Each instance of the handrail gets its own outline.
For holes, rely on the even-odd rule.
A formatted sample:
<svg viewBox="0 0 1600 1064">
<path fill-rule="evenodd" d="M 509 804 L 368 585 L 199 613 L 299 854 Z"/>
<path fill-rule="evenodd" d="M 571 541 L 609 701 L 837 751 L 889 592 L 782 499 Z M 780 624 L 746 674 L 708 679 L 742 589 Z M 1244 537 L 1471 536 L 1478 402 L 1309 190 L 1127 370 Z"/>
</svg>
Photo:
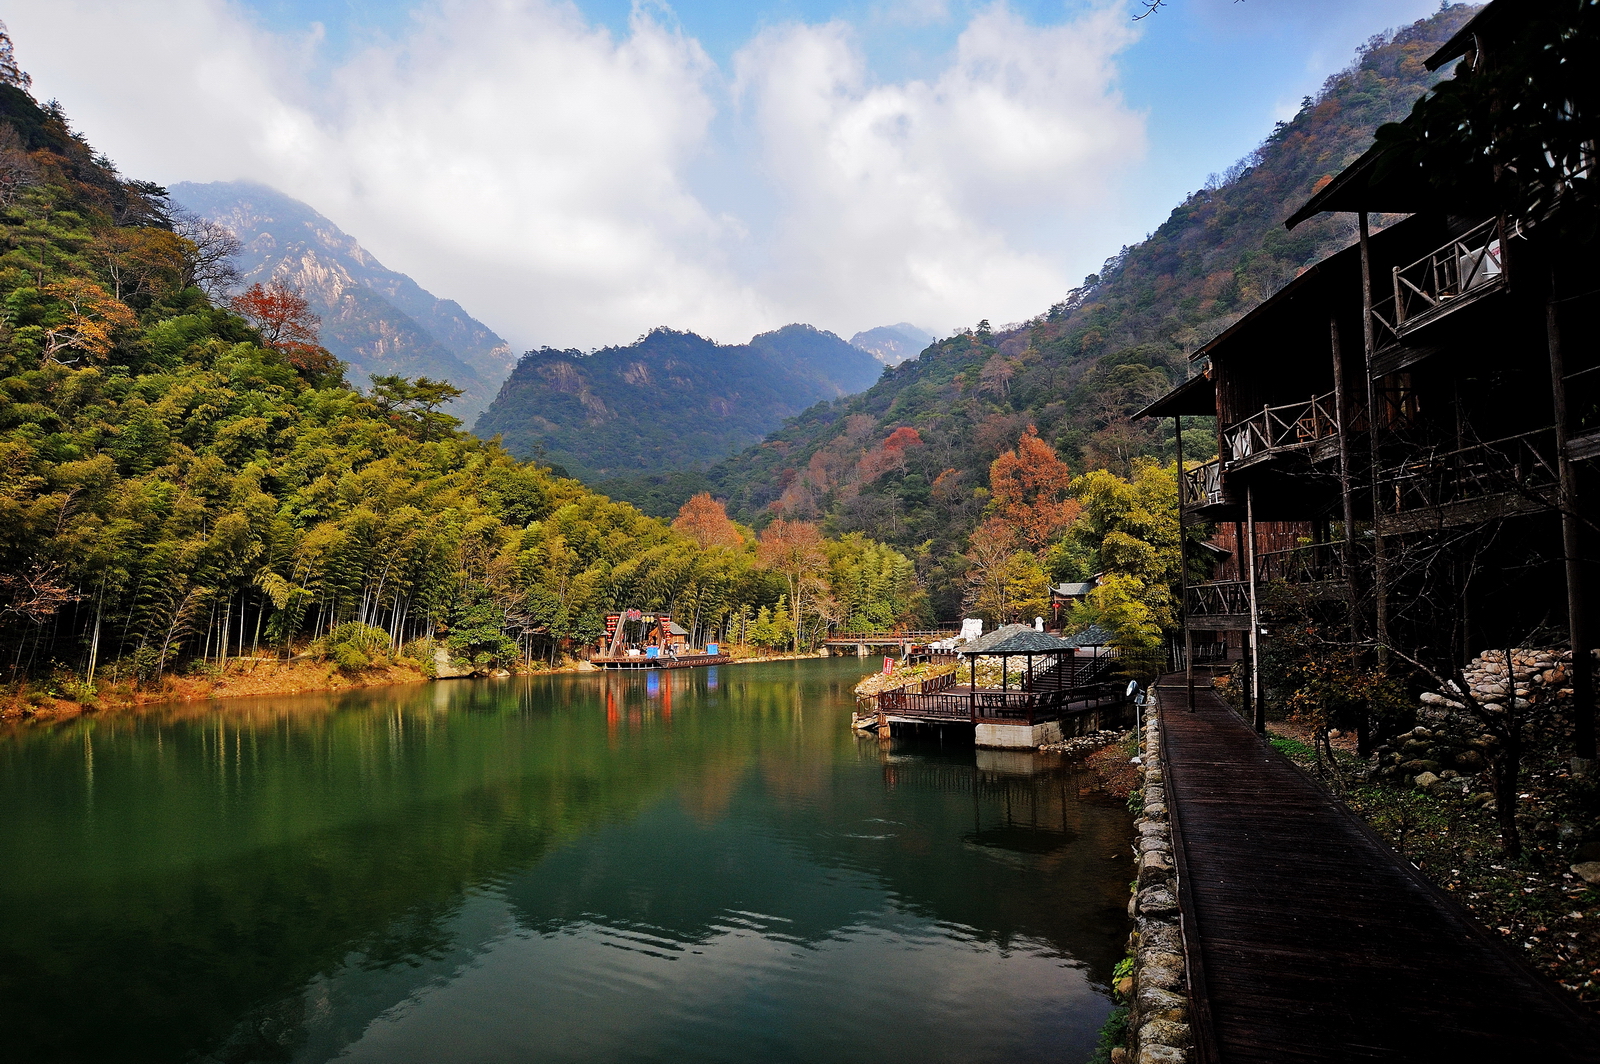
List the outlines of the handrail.
<svg viewBox="0 0 1600 1064">
<path fill-rule="evenodd" d="M 1193 468 L 1184 470 L 1179 481 L 1184 494 L 1183 503 L 1186 509 L 1220 504 L 1225 501 L 1221 479 L 1222 467 L 1220 458 L 1211 460 Z"/>
<path fill-rule="evenodd" d="M 1339 423 L 1333 392 L 1304 401 L 1274 406 L 1264 406 L 1261 412 L 1235 423 L 1224 430 L 1222 436 L 1227 461 L 1232 464 L 1263 453 L 1303 446 L 1337 436 Z"/>
<path fill-rule="evenodd" d="M 1554 427 L 1444 452 L 1414 454 L 1402 462 L 1380 470 L 1378 478 L 1382 508 L 1392 515 L 1497 495 L 1518 494 L 1534 496 L 1560 486 Z"/>
<path fill-rule="evenodd" d="M 1482 294 L 1503 283 L 1506 275 L 1506 265 L 1503 258 L 1504 238 L 1499 219 L 1489 219 L 1408 265 L 1391 267 L 1392 294 L 1374 304 L 1372 311 L 1373 323 L 1393 340 L 1401 339 L 1406 332 L 1446 309 L 1462 296 Z"/>
</svg>

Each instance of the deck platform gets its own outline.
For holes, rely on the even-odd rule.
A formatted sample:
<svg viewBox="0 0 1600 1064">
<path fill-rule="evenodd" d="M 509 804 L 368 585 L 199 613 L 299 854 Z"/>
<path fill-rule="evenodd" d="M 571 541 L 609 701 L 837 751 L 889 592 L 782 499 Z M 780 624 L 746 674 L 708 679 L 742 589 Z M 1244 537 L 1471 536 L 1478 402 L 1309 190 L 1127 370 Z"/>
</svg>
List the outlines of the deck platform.
<svg viewBox="0 0 1600 1064">
<path fill-rule="evenodd" d="M 1168 801 L 1174 837 L 1184 938 L 1188 950 L 1196 1060 L 1209 1064 L 1381 1061 L 1510 1062 L 1600 1061 L 1600 1027 L 1391 849 L 1327 792 L 1266 744 L 1212 691 L 1197 690 L 1195 712 L 1189 713 L 1181 674 L 1158 684 Z"/>
<path fill-rule="evenodd" d="M 588 659 L 591 664 L 607 670 L 639 671 L 648 670 L 693 668 L 730 663 L 733 659 L 729 654 L 685 654 L 674 657 L 664 656 L 652 658 L 644 656 L 616 656 L 594 655 Z"/>
</svg>

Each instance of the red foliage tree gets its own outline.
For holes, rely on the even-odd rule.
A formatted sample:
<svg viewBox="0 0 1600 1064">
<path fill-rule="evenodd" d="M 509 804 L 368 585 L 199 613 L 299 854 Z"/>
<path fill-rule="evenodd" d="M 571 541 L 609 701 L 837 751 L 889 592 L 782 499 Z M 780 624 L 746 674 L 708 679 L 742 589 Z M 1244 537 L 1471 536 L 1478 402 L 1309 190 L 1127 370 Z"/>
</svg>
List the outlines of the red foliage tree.
<svg viewBox="0 0 1600 1064">
<path fill-rule="evenodd" d="M 258 282 L 229 301 L 231 308 L 245 318 L 259 331 L 266 346 L 280 352 L 300 371 L 318 375 L 331 373 L 338 363 L 319 343 L 318 330 L 322 319 L 310 310 L 309 303 L 298 288 L 272 281 L 264 286 Z"/>
</svg>

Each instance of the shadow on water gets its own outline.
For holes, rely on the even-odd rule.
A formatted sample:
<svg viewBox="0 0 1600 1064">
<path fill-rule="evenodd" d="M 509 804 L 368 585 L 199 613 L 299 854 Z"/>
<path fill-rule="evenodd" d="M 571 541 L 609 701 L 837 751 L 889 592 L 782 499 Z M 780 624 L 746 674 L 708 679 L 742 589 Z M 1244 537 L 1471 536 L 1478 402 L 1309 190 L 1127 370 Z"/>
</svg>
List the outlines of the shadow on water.
<svg viewBox="0 0 1600 1064">
<path fill-rule="evenodd" d="M 1087 791 L 1089 780 L 1051 758 L 857 738 L 847 727 L 856 662 L 819 661 L 623 676 L 566 675 L 159 709 L 0 734 L 0 1043 L 8 1060 L 378 1060 L 1069 1060 L 1085 1056 L 1107 1007 L 1103 986 L 1120 952 L 1129 865 L 1127 811 Z"/>
</svg>

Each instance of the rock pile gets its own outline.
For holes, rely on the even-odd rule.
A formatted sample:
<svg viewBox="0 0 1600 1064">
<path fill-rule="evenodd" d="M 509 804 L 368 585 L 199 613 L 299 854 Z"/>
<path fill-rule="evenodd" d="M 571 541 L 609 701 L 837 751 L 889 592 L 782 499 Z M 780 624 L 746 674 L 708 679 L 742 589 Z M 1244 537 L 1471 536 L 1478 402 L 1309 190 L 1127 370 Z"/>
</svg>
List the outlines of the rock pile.
<svg viewBox="0 0 1600 1064">
<path fill-rule="evenodd" d="M 1493 801 L 1484 773 L 1494 755 L 1498 741 L 1481 718 L 1470 710 L 1460 690 L 1452 681 L 1439 691 L 1422 693 L 1417 726 L 1378 746 L 1370 776 L 1399 783 L 1407 782 L 1436 796 L 1457 796 L 1485 805 Z M 1544 708 L 1570 697 L 1570 651 L 1547 649 L 1512 649 L 1508 675 L 1505 650 L 1487 650 L 1463 669 L 1463 677 L 1481 713 L 1492 715 L 1503 714 L 1513 698 L 1519 708 Z"/>
<path fill-rule="evenodd" d="M 1082 735 L 1070 737 L 1056 742 L 1040 745 L 1038 749 L 1042 752 L 1062 753 L 1070 757 L 1087 754 L 1121 739 L 1127 733 L 1117 730 L 1103 730 Z"/>
<path fill-rule="evenodd" d="M 1159 716 L 1153 713 L 1146 719 L 1143 751 L 1144 780 L 1141 815 L 1136 822 L 1136 854 L 1138 877 L 1129 912 L 1135 924 L 1129 946 L 1135 962 L 1127 985 L 1117 988 L 1130 1002 L 1130 1047 L 1119 1047 L 1112 1053 L 1113 1064 L 1187 1064 L 1193 1042 L 1189 1024 L 1185 953 L 1178 918 L 1177 887 L 1169 819 L 1161 767 Z"/>
</svg>

